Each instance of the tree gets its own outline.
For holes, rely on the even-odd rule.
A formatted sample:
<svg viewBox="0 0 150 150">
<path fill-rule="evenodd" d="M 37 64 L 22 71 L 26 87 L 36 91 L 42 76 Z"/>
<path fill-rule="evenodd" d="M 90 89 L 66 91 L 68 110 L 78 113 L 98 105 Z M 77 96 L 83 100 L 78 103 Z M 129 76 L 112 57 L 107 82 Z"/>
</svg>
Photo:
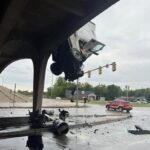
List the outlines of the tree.
<svg viewBox="0 0 150 150">
<path fill-rule="evenodd" d="M 63 77 L 58 77 L 55 84 L 54 83 L 54 87 L 57 86 L 65 86 L 66 84 L 66 82 Z"/>
<path fill-rule="evenodd" d="M 81 89 L 79 90 L 89 91 L 93 91 L 93 86 L 90 84 L 86 82 L 83 86 L 79 87 Z"/>
<path fill-rule="evenodd" d="M 66 82 L 66 89 L 71 90 L 76 88 L 76 84 L 73 82 Z"/>
<path fill-rule="evenodd" d="M 27 91 L 18 90 L 17 92 L 27 96 L 32 96 L 33 94 L 32 90 L 31 92 Z"/>
<path fill-rule="evenodd" d="M 113 85 L 108 85 L 107 88 L 107 92 L 106 99 L 108 100 L 112 100 L 116 98 L 121 96 L 122 92 L 121 88 L 119 86 Z"/>
<path fill-rule="evenodd" d="M 52 87 L 48 87 L 47 90 L 46 95 L 48 98 L 52 96 Z"/>
<path fill-rule="evenodd" d="M 55 86 L 52 90 L 52 96 L 55 97 L 65 97 L 65 87 L 61 86 Z"/>
<path fill-rule="evenodd" d="M 55 97 L 64 97 L 65 95 L 66 82 L 63 77 L 58 77 L 55 84 L 54 85 L 51 91 L 52 92 L 52 96 Z"/>
<path fill-rule="evenodd" d="M 144 95 L 147 100 L 148 100 L 149 103 L 150 101 L 150 88 L 146 88 L 148 89 L 145 89 L 145 91 Z"/>
<path fill-rule="evenodd" d="M 106 97 L 107 93 L 107 86 L 103 85 L 98 85 L 94 87 L 93 90 L 95 94 L 99 97 Z"/>
<path fill-rule="evenodd" d="M 51 94 L 53 98 L 58 97 L 65 97 L 65 90 L 70 89 L 68 90 L 73 90 L 71 89 L 76 88 L 76 84 L 72 82 L 66 82 L 63 77 L 58 77 L 55 84 L 54 84 L 53 88 L 49 87 L 47 90 L 47 96 L 50 97 L 51 97 Z"/>
<path fill-rule="evenodd" d="M 107 85 L 109 86 L 103 85 L 98 85 L 94 87 L 90 84 L 86 82 L 85 84 L 79 86 L 79 90 L 88 91 L 92 91 L 99 97 L 105 97 L 107 101 L 108 100 L 112 100 L 121 96 L 126 96 L 126 89 L 125 89 L 122 91 L 120 87 L 115 85 Z M 55 84 L 54 84 L 53 88 L 49 87 L 47 90 L 47 97 L 50 97 L 52 92 L 52 96 L 55 97 L 65 97 L 65 90 L 70 90 L 75 89 L 77 85 L 73 82 L 66 82 L 63 77 L 58 77 Z M 145 97 L 150 103 L 150 88 L 147 88 L 145 89 L 129 90 L 128 93 L 129 96 L 138 97 Z M 32 94 L 32 92 L 24 91 L 17 91 L 25 95 Z"/>
</svg>

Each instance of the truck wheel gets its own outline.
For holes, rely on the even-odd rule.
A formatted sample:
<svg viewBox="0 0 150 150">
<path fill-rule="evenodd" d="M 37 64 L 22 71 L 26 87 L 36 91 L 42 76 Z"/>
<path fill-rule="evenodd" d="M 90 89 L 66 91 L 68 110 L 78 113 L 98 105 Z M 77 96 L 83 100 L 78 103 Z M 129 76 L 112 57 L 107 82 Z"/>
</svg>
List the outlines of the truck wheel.
<svg viewBox="0 0 150 150">
<path fill-rule="evenodd" d="M 56 75 L 60 75 L 62 72 L 62 70 L 59 64 L 55 63 L 53 63 L 50 67 L 50 68 L 53 74 L 54 73 Z"/>
<path fill-rule="evenodd" d="M 121 112 L 124 110 L 122 109 L 124 108 L 120 107 L 117 109 Z"/>
</svg>

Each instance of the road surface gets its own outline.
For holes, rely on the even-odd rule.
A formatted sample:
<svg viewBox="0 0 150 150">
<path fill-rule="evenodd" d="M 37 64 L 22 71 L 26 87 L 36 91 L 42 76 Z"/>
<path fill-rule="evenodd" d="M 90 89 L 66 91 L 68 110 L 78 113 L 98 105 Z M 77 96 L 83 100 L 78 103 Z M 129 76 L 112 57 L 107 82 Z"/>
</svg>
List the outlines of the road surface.
<svg viewBox="0 0 150 150">
<path fill-rule="evenodd" d="M 66 136 L 61 137 L 57 137 L 55 136 L 51 133 L 45 133 L 42 137 L 44 146 L 43 150 L 47 150 L 51 149 L 58 150 L 60 149 L 65 150 L 78 150 L 76 149 L 85 150 L 101 150 L 99 149 L 106 150 L 136 150 L 147 149 L 148 146 L 150 146 L 150 135 L 133 135 L 128 133 L 127 130 L 130 129 L 134 129 L 134 125 L 139 125 L 145 129 L 149 129 L 150 131 L 150 108 L 134 108 L 131 112 L 131 113 L 133 117 L 130 119 L 118 122 L 113 123 L 94 126 L 91 128 L 87 127 L 85 128 L 78 128 L 71 130 L 70 131 Z M 91 106 L 93 107 L 83 108 L 69 108 L 65 109 L 68 110 L 72 116 L 87 115 L 89 115 L 87 122 L 89 120 L 91 115 L 119 115 L 120 113 L 121 112 L 106 111 L 106 109 L 102 106 Z M 0 149 L 3 150 L 3 149 L 8 150 L 27 150 L 30 148 L 26 147 L 27 137 L 18 137 L 20 138 L 16 138 L 6 139 L 0 140 Z M 12 116 L 16 116 L 18 114 L 22 115 L 26 115 L 28 110 L 26 109 L 14 109 L 16 110 L 10 109 L 2 109 L 0 114 Z M 75 121 L 81 122 L 82 121 L 86 121 L 86 117 L 75 117 Z M 58 110 L 54 108 L 56 116 L 58 114 Z M 92 117 L 93 121 L 95 120 Z M 125 114 L 127 113 L 122 113 Z"/>
</svg>

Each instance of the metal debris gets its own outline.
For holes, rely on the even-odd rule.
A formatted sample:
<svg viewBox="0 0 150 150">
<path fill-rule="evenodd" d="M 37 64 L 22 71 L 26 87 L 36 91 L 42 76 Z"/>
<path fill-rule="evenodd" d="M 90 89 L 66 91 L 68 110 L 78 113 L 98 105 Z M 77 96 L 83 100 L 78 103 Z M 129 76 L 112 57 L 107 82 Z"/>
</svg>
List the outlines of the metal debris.
<svg viewBox="0 0 150 150">
<path fill-rule="evenodd" d="M 95 129 L 94 132 L 95 133 L 99 130 L 97 129 Z"/>
</svg>

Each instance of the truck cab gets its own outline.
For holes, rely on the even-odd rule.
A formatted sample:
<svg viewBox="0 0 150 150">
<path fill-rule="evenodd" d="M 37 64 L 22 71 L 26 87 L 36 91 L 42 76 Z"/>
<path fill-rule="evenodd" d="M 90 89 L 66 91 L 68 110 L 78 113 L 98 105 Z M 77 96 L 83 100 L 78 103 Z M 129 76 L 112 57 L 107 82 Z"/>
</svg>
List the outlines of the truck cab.
<svg viewBox="0 0 150 150">
<path fill-rule="evenodd" d="M 95 24 L 91 22 L 88 23 L 77 31 L 72 35 L 65 41 L 54 51 L 52 53 L 52 57 L 54 62 L 51 66 L 51 71 L 56 75 L 60 75 L 63 71 L 65 74 L 65 80 L 73 81 L 74 80 L 84 75 L 83 68 L 82 70 L 83 62 L 89 57 L 93 54 L 98 55 L 98 51 L 102 50 L 105 45 L 103 43 L 99 42 L 96 40 L 95 31 Z"/>
</svg>

